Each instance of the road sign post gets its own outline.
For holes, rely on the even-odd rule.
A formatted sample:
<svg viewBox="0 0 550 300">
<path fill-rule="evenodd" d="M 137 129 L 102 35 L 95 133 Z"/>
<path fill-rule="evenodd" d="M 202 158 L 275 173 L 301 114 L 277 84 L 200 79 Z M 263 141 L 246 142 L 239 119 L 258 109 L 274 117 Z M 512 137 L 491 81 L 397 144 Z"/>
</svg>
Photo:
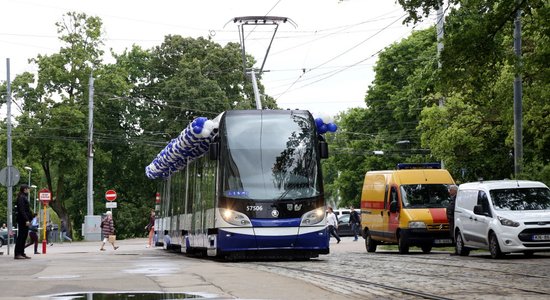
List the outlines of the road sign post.
<svg viewBox="0 0 550 300">
<path fill-rule="evenodd" d="M 41 189 L 39 192 L 39 200 L 43 205 L 44 206 L 43 213 L 44 211 L 43 220 L 43 234 L 42 249 L 42 253 L 46 255 L 47 241 L 46 231 L 47 221 L 46 222 L 47 215 L 47 209 L 48 205 L 52 198 L 51 193 L 48 189 Z"/>
</svg>

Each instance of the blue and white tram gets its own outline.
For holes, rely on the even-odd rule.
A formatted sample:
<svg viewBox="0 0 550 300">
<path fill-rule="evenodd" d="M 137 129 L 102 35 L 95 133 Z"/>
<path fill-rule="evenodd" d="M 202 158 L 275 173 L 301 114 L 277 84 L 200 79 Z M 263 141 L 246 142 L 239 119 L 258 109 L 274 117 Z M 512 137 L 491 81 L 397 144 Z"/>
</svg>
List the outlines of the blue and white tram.
<svg viewBox="0 0 550 300">
<path fill-rule="evenodd" d="M 211 122 L 198 118 L 164 149 L 146 169 L 148 178 L 165 178 L 161 184 L 162 204 L 158 215 L 157 228 L 167 247 L 178 248 L 187 253 L 201 253 L 211 256 L 234 258 L 285 256 L 303 258 L 312 258 L 329 253 L 329 238 L 326 227 L 325 206 L 320 160 L 328 156 L 327 146 L 321 133 L 337 130 L 333 123 L 325 124 L 319 118 L 314 120 L 309 111 L 297 110 L 236 110 L 224 112 Z"/>
</svg>

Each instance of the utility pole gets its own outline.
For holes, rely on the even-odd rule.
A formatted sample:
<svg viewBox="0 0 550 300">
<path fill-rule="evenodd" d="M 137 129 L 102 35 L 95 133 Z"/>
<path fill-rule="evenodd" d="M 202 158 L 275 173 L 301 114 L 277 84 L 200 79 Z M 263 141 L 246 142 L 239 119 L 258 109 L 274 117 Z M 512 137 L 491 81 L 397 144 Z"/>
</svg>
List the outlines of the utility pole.
<svg viewBox="0 0 550 300">
<path fill-rule="evenodd" d="M 99 225 L 101 221 L 101 216 L 94 216 L 93 195 L 93 155 L 93 114 L 94 106 L 93 102 L 94 92 L 94 82 L 93 73 L 90 73 L 89 82 L 89 99 L 88 146 L 87 152 L 88 162 L 87 194 L 87 213 L 85 217 L 84 232 L 85 240 L 90 241 L 99 241 L 101 238 L 100 226 Z"/>
<path fill-rule="evenodd" d="M 437 22 L 436 26 L 437 34 L 437 46 L 438 66 L 438 70 L 442 70 L 441 53 L 443 49 L 444 26 L 444 19 L 443 2 L 442 4 L 439 8 L 438 6 L 437 15 Z M 443 107 L 444 105 L 445 99 L 443 94 L 439 100 L 439 107 Z M 445 168 L 443 160 L 441 160 L 441 168 L 444 169 Z"/>
<path fill-rule="evenodd" d="M 522 131 L 522 82 L 521 69 L 522 65 L 521 38 L 521 19 L 522 9 L 517 9 L 514 22 L 514 50 L 517 58 L 516 71 L 514 82 L 514 174 L 516 178 L 519 176 L 522 170 L 523 154 Z M 516 0 L 516 4 L 520 2 Z"/>
<path fill-rule="evenodd" d="M 8 58 L 6 59 L 7 81 L 7 94 L 6 98 L 7 108 L 7 190 L 8 194 L 7 205 L 8 234 L 7 243 L 7 254 L 10 255 L 10 235 L 13 231 L 12 208 L 13 195 L 12 168 L 12 152 L 11 129 L 11 90 L 10 67 L 10 59 Z"/>
<path fill-rule="evenodd" d="M 88 167 L 87 190 L 87 216 L 90 216 L 94 214 L 93 201 L 93 96 L 94 88 L 93 86 L 94 82 L 93 73 L 91 73 L 89 79 L 89 118 L 88 135 L 89 133 L 88 142 Z"/>
</svg>

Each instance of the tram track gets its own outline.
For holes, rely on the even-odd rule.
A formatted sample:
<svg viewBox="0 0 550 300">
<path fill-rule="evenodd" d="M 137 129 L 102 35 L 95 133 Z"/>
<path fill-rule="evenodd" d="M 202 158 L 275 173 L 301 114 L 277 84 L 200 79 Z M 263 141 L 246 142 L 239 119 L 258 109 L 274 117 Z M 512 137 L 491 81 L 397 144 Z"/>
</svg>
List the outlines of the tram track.
<svg viewBox="0 0 550 300">
<path fill-rule="evenodd" d="M 329 278 L 342 280 L 346 282 L 351 282 L 356 283 L 362 285 L 375 287 L 382 290 L 386 291 L 390 291 L 397 292 L 403 295 L 412 296 L 424 299 L 445 300 L 449 300 L 453 298 L 442 297 L 442 296 L 405 288 L 401 288 L 376 282 L 351 277 L 328 273 L 320 271 L 312 270 L 306 270 L 302 268 L 299 268 L 269 264 L 259 263 L 255 265 L 273 269 L 276 268 L 299 273 L 306 274 L 314 274 Z"/>
</svg>

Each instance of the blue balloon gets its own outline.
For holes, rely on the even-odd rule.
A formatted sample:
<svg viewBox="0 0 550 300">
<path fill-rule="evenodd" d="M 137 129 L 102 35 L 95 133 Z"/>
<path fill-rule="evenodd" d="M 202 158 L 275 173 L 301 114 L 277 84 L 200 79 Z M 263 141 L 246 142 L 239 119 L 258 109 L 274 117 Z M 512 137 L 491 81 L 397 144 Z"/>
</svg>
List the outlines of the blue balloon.
<svg viewBox="0 0 550 300">
<path fill-rule="evenodd" d="M 324 124 L 321 118 L 316 118 L 315 121 L 315 123 L 317 127 L 318 128 L 322 126 Z"/>
<path fill-rule="evenodd" d="M 337 129 L 337 125 L 333 123 L 329 123 L 327 126 L 327 130 L 330 132 L 335 132 Z"/>
<path fill-rule="evenodd" d="M 194 126 L 193 129 L 193 133 L 198 134 L 200 134 L 202 131 L 202 126 Z"/>
<path fill-rule="evenodd" d="M 323 134 L 327 132 L 327 126 L 328 125 L 324 124 L 319 127 L 318 128 L 318 132 L 319 134 Z"/>
<path fill-rule="evenodd" d="M 197 123 L 194 125 L 198 126 L 203 127 L 204 124 L 207 119 L 206 117 L 200 117 L 196 118 L 194 122 Z"/>
</svg>

